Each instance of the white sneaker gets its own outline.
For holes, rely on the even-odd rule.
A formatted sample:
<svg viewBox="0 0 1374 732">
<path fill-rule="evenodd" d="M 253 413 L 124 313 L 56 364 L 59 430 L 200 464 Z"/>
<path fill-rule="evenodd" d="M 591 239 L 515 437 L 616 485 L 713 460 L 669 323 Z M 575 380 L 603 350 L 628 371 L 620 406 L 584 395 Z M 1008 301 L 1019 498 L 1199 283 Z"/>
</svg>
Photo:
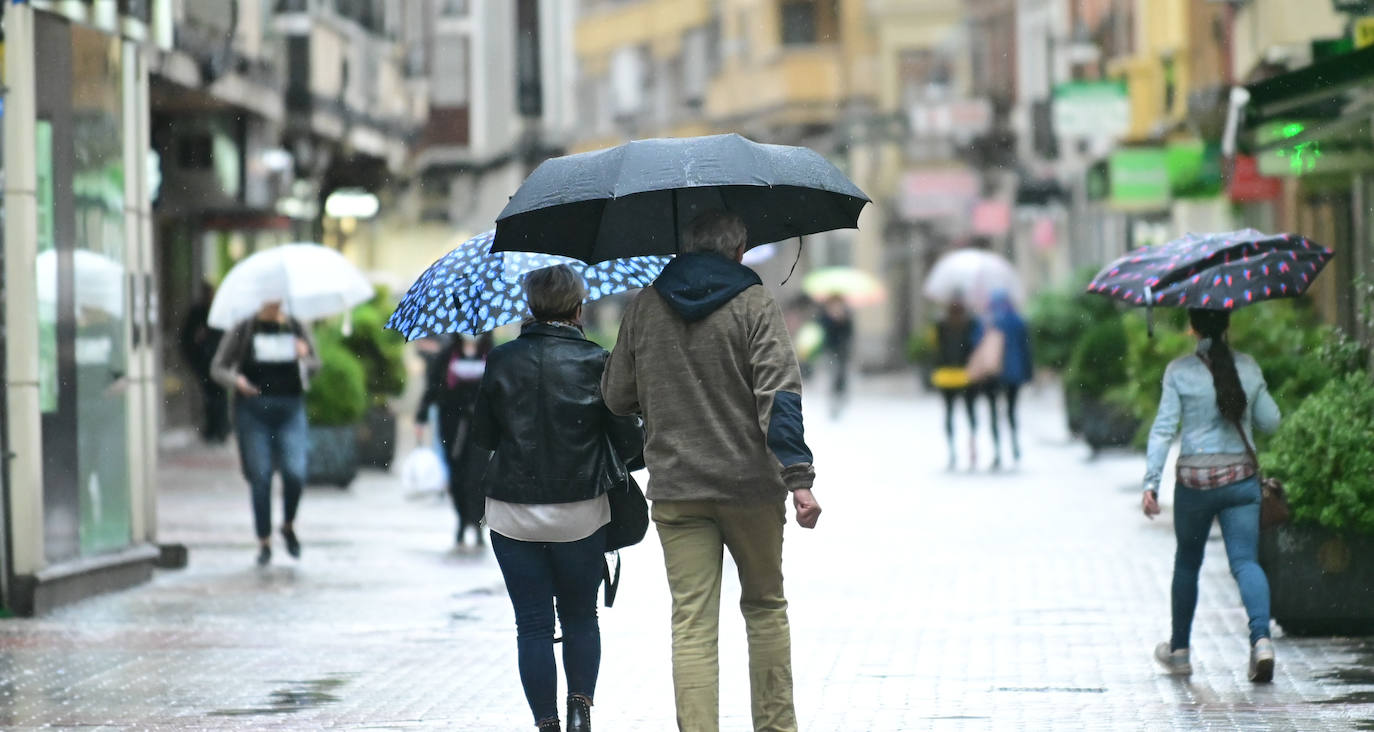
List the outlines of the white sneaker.
<svg viewBox="0 0 1374 732">
<path fill-rule="evenodd" d="M 1262 638 L 1253 645 L 1250 657 L 1248 677 L 1250 681 L 1257 683 L 1270 683 L 1273 679 L 1275 664 L 1275 655 L 1272 643 L 1269 638 Z"/>
<path fill-rule="evenodd" d="M 1161 664 L 1170 675 L 1189 676 L 1192 672 L 1188 649 L 1172 651 L 1169 642 L 1162 642 L 1156 648 L 1154 654 L 1155 659 Z"/>
</svg>

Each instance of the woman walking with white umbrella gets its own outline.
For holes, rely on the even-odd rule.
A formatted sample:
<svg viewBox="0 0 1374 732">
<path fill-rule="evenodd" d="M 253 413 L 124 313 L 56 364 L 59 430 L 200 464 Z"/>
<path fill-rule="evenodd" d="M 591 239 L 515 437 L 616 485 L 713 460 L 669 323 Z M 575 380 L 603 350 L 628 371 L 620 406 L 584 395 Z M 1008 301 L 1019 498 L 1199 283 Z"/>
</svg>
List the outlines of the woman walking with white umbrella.
<svg viewBox="0 0 1374 732">
<path fill-rule="evenodd" d="M 226 277 L 212 305 L 208 321 L 227 330 L 212 363 L 212 377 L 235 394 L 234 419 L 243 473 L 250 484 L 256 536 L 259 543 L 258 564 L 263 567 L 271 561 L 271 489 L 273 473 L 281 472 L 284 516 L 281 532 L 289 554 L 298 559 L 302 550 L 293 526 L 306 479 L 307 431 L 305 400 L 311 374 L 321 365 L 312 335 L 302 321 L 341 313 L 370 298 L 373 290 L 364 277 L 338 253 L 318 245 L 299 244 L 275 248 L 253 255 L 236 266 Z"/>
</svg>

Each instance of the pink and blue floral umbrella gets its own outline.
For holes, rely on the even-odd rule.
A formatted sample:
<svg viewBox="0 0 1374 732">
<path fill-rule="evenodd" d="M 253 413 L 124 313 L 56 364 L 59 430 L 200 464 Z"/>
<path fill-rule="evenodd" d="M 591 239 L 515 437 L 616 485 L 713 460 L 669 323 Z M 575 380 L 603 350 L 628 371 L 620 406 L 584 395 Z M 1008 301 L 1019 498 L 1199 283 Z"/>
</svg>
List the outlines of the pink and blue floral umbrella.
<svg viewBox="0 0 1374 732">
<path fill-rule="evenodd" d="M 385 326 L 400 333 L 408 340 L 453 333 L 476 335 L 523 319 L 528 311 L 521 281 L 522 275 L 541 268 L 563 264 L 571 266 L 584 277 L 590 302 L 610 295 L 650 285 L 672 257 L 651 256 L 616 259 L 592 265 L 567 257 L 521 252 L 490 252 L 495 230 L 485 232 L 463 243 L 429 267 L 410 288 Z"/>
<path fill-rule="evenodd" d="M 1253 229 L 1207 234 L 1190 234 L 1160 246 L 1138 249 L 1109 264 L 1088 285 L 1087 291 L 1135 306 L 1222 310 L 1233 310 L 1266 300 L 1297 297 L 1304 294 L 1334 253 L 1302 236 L 1290 234 L 1268 235 Z"/>
</svg>

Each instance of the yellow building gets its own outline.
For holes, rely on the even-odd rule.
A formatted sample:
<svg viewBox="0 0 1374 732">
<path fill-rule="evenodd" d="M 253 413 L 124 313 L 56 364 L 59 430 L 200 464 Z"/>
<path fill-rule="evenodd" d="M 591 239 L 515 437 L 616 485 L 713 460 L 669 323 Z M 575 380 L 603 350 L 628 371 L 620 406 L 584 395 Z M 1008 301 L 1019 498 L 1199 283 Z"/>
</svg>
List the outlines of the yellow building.
<svg viewBox="0 0 1374 732">
<path fill-rule="evenodd" d="M 613 145 L 632 138 L 738 132 L 771 142 L 799 142 L 829 129 L 852 108 L 871 104 L 875 89 L 873 63 L 874 38 L 865 0 L 641 0 L 591 4 L 577 23 L 575 46 L 577 57 L 581 136 L 573 147 L 580 151 Z"/>
</svg>

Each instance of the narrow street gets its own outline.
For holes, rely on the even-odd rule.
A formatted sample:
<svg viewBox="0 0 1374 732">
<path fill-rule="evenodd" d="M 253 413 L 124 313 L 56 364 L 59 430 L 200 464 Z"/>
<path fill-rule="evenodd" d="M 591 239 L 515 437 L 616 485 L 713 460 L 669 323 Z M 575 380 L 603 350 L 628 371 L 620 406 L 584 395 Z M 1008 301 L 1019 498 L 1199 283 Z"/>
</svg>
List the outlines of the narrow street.
<svg viewBox="0 0 1374 732">
<path fill-rule="evenodd" d="M 826 511 L 814 533 L 789 525 L 786 556 L 799 716 L 806 730 L 1202 729 L 1291 730 L 1374 729 L 1374 645 L 1364 641 L 1279 638 L 1276 683 L 1256 687 L 1245 680 L 1244 615 L 1218 539 L 1209 546 L 1194 640 L 1195 674 L 1189 682 L 1163 676 L 1149 657 L 1154 644 L 1167 636 L 1172 540 L 1169 513 L 1148 523 L 1136 508 L 1142 457 L 1123 453 L 1088 461 L 1087 449 L 1068 440 L 1057 394 L 1046 388 L 1022 400 L 1024 465 L 1008 472 L 946 472 L 939 402 L 904 379 L 865 382 L 843 421 L 831 421 L 819 382 L 811 387 L 808 432 L 821 474 L 816 493 Z M 161 540 L 189 546 L 190 567 L 160 573 L 150 585 L 88 600 L 39 619 L 0 621 L 0 725 L 7 729 L 526 729 L 531 723 L 516 673 L 513 617 L 495 562 L 484 549 L 452 550 L 452 514 L 445 497 L 406 495 L 394 477 L 369 473 L 347 490 L 311 488 L 297 524 L 306 552 L 298 564 L 280 548 L 270 569 L 255 568 L 247 496 L 230 449 L 196 450 L 166 454 L 159 503 Z M 667 595 L 656 538 L 651 536 L 626 554 L 619 601 L 602 615 L 604 658 L 594 714 L 597 730 L 673 730 Z M 743 624 L 733 606 L 739 591 L 727 580 L 722 629 L 722 730 L 749 729 Z"/>
</svg>

